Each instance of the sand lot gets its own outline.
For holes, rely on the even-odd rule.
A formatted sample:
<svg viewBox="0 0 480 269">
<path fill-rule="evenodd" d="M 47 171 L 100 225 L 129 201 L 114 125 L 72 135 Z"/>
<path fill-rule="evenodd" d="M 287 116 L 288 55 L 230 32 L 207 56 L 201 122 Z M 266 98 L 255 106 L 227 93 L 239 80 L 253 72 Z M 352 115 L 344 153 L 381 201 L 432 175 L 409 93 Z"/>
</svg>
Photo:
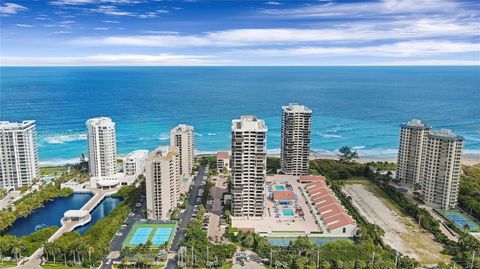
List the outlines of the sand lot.
<svg viewBox="0 0 480 269">
<path fill-rule="evenodd" d="M 365 217 L 369 222 L 377 225 L 385 231 L 383 241 L 396 250 L 417 260 L 424 265 L 436 264 L 442 261 L 446 262 L 450 260 L 449 256 L 444 255 L 439 252 L 443 249 L 442 245 L 434 241 L 434 236 L 422 229 L 418 225 L 412 218 L 401 216 L 400 213 L 393 209 L 391 205 L 387 205 L 385 200 L 374 192 L 368 184 L 353 184 L 348 184 L 344 185 L 343 190 L 346 194 L 352 197 L 353 204 L 357 209 L 361 215 Z"/>
</svg>

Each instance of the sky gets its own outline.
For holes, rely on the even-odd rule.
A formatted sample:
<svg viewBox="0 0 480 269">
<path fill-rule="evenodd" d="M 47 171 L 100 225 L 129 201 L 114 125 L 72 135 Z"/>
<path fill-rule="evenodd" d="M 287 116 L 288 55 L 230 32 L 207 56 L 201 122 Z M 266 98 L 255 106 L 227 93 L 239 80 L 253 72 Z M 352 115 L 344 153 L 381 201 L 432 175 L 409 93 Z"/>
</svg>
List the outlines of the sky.
<svg viewBox="0 0 480 269">
<path fill-rule="evenodd" d="M 303 65 L 307 66 L 350 65 L 480 65 L 480 1 L 426 0 L 382 0 L 378 1 L 328 0 L 306 1 L 283 0 L 267 1 L 253 0 L 247 1 L 187 0 L 181 1 L 153 0 L 0 0 L 0 7 L 0 65 L 5 66 L 96 66 L 104 65 L 121 66 L 200 66 L 221 65 L 250 66 Z"/>
</svg>

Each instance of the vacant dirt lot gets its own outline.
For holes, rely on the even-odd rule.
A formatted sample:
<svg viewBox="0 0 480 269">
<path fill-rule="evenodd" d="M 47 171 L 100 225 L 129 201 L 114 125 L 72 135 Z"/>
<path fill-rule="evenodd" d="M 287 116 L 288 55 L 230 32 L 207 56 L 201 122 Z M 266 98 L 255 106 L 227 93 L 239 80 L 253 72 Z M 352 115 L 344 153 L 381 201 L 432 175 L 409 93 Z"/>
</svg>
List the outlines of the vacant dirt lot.
<svg viewBox="0 0 480 269">
<path fill-rule="evenodd" d="M 417 260 L 424 265 L 436 264 L 442 261 L 446 262 L 450 260 L 449 256 L 444 255 L 439 252 L 444 248 L 440 244 L 434 241 L 433 235 L 420 228 L 416 222 L 410 217 L 401 216 L 398 210 L 394 210 L 391 202 L 390 204 L 372 190 L 373 186 L 369 186 L 368 183 L 364 184 L 348 184 L 344 185 L 343 189 L 346 194 L 352 197 L 353 204 L 357 209 L 361 215 L 365 217 L 368 221 L 381 227 L 385 232 L 383 239 L 389 245 L 396 250 Z"/>
</svg>

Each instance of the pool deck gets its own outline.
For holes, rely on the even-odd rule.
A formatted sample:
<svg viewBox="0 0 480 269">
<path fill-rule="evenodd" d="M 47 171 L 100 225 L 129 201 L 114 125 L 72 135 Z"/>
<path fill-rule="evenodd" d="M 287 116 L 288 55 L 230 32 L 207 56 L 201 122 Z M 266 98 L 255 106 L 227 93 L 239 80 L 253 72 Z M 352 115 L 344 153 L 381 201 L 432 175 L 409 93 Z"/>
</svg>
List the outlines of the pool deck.
<svg viewBox="0 0 480 269">
<path fill-rule="evenodd" d="M 85 191 L 88 191 L 95 195 L 80 209 L 90 212 L 102 201 L 105 197 L 115 193 L 120 189 L 118 187 L 107 190 L 95 189 L 86 188 Z M 89 222 L 81 221 L 72 221 L 70 222 L 62 222 L 62 226 L 48 239 L 48 242 L 54 241 L 60 237 L 64 233 L 71 231 L 77 227 L 84 225 Z M 40 268 L 41 259 L 43 255 L 43 247 L 38 249 L 29 257 L 27 262 L 23 265 L 17 268 Z"/>
<path fill-rule="evenodd" d="M 283 175 L 276 175 L 272 176 L 267 176 L 266 184 L 283 184 L 286 180 L 292 187 L 293 191 L 297 194 L 298 200 L 298 205 L 303 209 L 304 213 L 303 217 L 297 215 L 293 216 L 284 216 L 282 209 L 285 207 L 279 206 L 280 218 L 275 217 L 274 207 L 275 203 L 268 197 L 269 193 L 266 185 L 265 189 L 265 207 L 263 217 L 232 217 L 232 226 L 241 229 L 239 230 L 250 231 L 271 236 L 279 236 L 287 234 L 291 236 L 302 236 L 309 235 L 313 232 L 318 233 L 322 230 L 320 226 L 316 224 L 314 216 L 310 212 L 310 210 L 304 198 L 301 194 L 300 188 L 301 184 L 296 181 L 298 177 Z M 292 204 L 288 208 L 293 209 Z"/>
</svg>

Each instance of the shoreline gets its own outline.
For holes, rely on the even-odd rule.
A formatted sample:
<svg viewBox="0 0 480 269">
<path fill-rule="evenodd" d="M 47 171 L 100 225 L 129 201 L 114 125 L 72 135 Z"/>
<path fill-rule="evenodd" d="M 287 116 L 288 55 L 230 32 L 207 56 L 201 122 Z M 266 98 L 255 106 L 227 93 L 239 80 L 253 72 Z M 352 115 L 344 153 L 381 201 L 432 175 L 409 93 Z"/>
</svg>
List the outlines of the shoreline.
<svg viewBox="0 0 480 269">
<path fill-rule="evenodd" d="M 397 156 L 384 156 L 380 157 L 374 156 L 360 156 L 357 161 L 361 163 L 374 162 L 396 162 Z M 463 154 L 461 163 L 464 165 L 473 165 L 480 164 L 480 154 Z M 337 160 L 339 156 L 332 154 L 310 154 L 309 158 L 310 160 L 315 159 L 324 159 Z M 56 167 L 63 166 L 67 164 L 73 164 L 76 162 L 71 162 L 68 160 L 62 163 L 63 162 L 56 163 L 47 161 L 40 162 L 39 167 Z M 213 153 L 207 152 L 209 153 L 200 153 L 195 155 L 196 157 L 209 156 L 215 156 L 217 152 Z M 268 157 L 275 157 L 280 158 L 279 152 L 274 154 L 267 154 Z"/>
</svg>

